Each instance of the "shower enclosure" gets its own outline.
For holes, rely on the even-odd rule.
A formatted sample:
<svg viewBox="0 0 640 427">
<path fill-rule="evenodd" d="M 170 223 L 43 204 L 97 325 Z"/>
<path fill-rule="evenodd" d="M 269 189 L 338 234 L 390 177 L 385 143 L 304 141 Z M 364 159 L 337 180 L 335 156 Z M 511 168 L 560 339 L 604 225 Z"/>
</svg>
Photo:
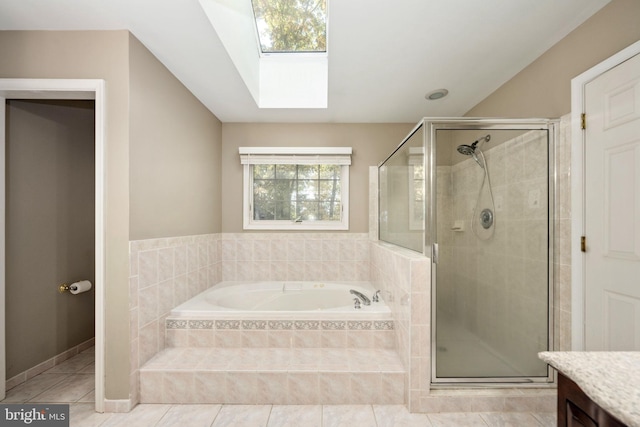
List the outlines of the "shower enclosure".
<svg viewBox="0 0 640 427">
<path fill-rule="evenodd" d="M 552 349 L 552 312 L 554 176 L 554 150 L 556 122 L 551 120 L 463 119 L 423 119 L 379 168 L 379 239 L 425 254 L 432 262 L 431 291 L 431 381 L 433 385 L 469 383 L 543 383 L 552 381 L 552 372 L 537 356 L 537 352 Z"/>
</svg>

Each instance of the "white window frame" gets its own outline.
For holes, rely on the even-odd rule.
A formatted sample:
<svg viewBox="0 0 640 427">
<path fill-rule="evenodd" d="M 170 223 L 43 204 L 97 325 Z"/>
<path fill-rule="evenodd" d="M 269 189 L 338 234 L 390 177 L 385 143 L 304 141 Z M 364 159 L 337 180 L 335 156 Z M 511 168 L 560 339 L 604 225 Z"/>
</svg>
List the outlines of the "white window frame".
<svg viewBox="0 0 640 427">
<path fill-rule="evenodd" d="M 423 166 L 423 188 L 426 182 L 424 175 L 424 147 L 409 147 L 408 158 L 408 166 L 409 206 L 409 230 L 424 230 L 425 222 L 425 211 L 424 200 L 420 203 L 416 203 L 415 194 L 416 187 L 415 184 L 415 166 Z M 415 213 L 418 209 L 422 210 L 422 219 L 418 221 L 415 217 Z"/>
<path fill-rule="evenodd" d="M 243 167 L 243 229 L 248 230 L 349 230 L 349 172 L 351 161 L 352 147 L 239 147 L 240 160 Z M 311 165 L 328 164 L 341 166 L 340 186 L 341 190 L 341 221 L 295 221 L 273 220 L 255 220 L 253 213 L 253 179 L 252 166 L 258 164 L 284 164 Z"/>
</svg>

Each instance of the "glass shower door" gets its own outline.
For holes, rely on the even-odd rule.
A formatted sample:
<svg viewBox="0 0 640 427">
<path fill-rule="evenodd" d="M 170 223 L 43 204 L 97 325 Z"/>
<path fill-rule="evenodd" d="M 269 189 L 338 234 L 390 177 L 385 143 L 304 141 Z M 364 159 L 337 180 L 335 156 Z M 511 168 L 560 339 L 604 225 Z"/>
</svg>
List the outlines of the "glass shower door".
<svg viewBox="0 0 640 427">
<path fill-rule="evenodd" d="M 548 122 L 538 123 L 496 123 L 461 121 L 429 124 L 427 150 L 431 155 L 430 179 L 431 205 L 428 237 L 437 249 L 437 259 L 433 266 L 433 307 L 432 378 L 434 383 L 485 382 L 547 382 L 551 375 L 546 364 L 538 359 L 537 353 L 551 348 L 550 294 L 552 273 L 553 207 L 553 124 Z"/>
</svg>

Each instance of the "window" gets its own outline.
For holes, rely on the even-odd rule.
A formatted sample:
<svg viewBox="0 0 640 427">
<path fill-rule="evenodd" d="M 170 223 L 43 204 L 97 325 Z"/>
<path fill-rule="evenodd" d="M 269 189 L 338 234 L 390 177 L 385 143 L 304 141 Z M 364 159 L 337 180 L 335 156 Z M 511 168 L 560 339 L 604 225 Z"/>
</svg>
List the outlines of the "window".
<svg viewBox="0 0 640 427">
<path fill-rule="evenodd" d="M 252 0 L 253 8 L 260 47 L 262 53 L 320 52 L 326 52 L 327 25 L 326 14 L 326 0 Z"/>
<path fill-rule="evenodd" d="M 278 147 L 240 147 L 239 151 L 244 170 L 243 187 L 243 224 L 245 229 L 318 230 L 348 230 L 348 206 L 349 168 L 352 151 L 350 147 L 310 147 L 300 148 Z"/>
</svg>

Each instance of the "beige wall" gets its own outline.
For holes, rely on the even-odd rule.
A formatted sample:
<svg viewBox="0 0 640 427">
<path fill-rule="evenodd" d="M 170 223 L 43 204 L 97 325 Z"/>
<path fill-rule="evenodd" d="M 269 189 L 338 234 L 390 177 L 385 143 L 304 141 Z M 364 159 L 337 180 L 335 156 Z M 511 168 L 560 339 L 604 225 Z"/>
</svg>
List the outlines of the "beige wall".
<svg viewBox="0 0 640 427">
<path fill-rule="evenodd" d="M 130 390 L 129 299 L 129 239 L 219 232 L 221 228 L 220 206 L 221 178 L 220 172 L 221 124 L 127 31 L 63 31 L 57 32 L 35 31 L 0 31 L 0 44 L 0 78 L 27 78 L 104 79 L 106 83 L 106 285 L 106 364 L 106 399 L 128 399 Z"/>
<path fill-rule="evenodd" d="M 570 112 L 570 82 L 573 78 L 640 39 L 640 0 L 612 0 L 610 3 L 563 39 L 505 84 L 465 114 L 469 117 L 541 117 L 558 118 Z"/>
<path fill-rule="evenodd" d="M 350 171 L 350 222 L 349 233 L 368 233 L 368 168 L 378 164 L 387 157 L 412 129 L 416 124 L 267 124 L 245 123 L 223 123 L 222 128 L 223 147 L 222 152 L 222 175 L 224 179 L 222 191 L 222 232 L 242 233 L 242 169 L 238 152 L 238 146 L 353 146 L 352 164 Z"/>
<path fill-rule="evenodd" d="M 105 286 L 106 300 L 106 399 L 128 399 L 130 389 L 129 296 L 129 239 L 219 232 L 221 228 L 220 205 L 221 177 L 220 173 L 221 125 L 139 42 L 126 31 L 55 31 L 0 31 L 0 78 L 104 79 L 106 83 L 106 282 Z"/>
<path fill-rule="evenodd" d="M 7 379 L 12 377 L 94 337 L 94 290 L 76 295 L 57 293 L 57 285 L 87 279 L 94 282 L 94 146 L 94 101 L 65 101 L 45 102 L 12 100 L 7 105 L 7 152 L 6 285 L 6 335 Z"/>
<path fill-rule="evenodd" d="M 85 32 L 1 31 L 0 36 L 0 78 L 104 79 L 106 83 L 106 200 L 106 257 L 106 330 L 106 391 L 107 399 L 126 399 L 129 395 L 129 354 L 128 287 L 129 266 L 128 253 L 129 231 L 129 121 L 128 31 Z"/>
<path fill-rule="evenodd" d="M 220 206 L 221 180 L 221 122 L 189 92 L 132 34 L 129 53 L 130 70 L 130 240 L 136 240 L 153 238 L 218 233 L 221 228 Z"/>
</svg>

